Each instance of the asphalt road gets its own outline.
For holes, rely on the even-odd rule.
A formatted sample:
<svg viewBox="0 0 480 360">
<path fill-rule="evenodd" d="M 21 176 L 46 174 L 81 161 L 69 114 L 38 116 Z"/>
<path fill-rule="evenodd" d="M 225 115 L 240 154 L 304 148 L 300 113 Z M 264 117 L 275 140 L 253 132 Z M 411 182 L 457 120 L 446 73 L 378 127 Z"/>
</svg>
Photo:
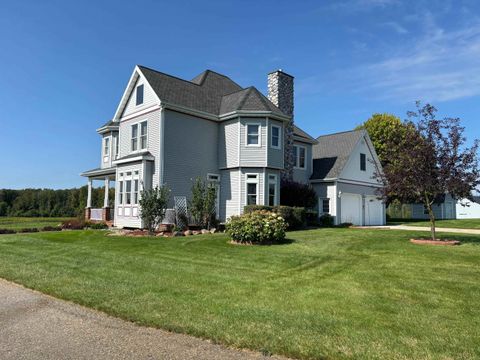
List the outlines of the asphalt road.
<svg viewBox="0 0 480 360">
<path fill-rule="evenodd" d="M 139 326 L 78 305 L 60 300 L 0 279 L 0 360 L 19 359 L 33 359 L 37 360 L 50 359 L 177 359 L 181 360 L 196 359 L 271 359 L 284 359 L 279 357 L 266 357 L 254 352 L 231 349 L 200 339 L 185 335 L 172 333 L 157 329 Z"/>
</svg>

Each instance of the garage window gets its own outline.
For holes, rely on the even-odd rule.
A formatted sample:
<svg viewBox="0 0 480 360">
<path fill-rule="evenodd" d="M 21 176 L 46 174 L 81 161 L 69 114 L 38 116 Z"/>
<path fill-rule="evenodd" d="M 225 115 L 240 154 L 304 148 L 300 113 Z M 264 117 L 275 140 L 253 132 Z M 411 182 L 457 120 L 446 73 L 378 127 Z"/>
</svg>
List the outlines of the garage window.
<svg viewBox="0 0 480 360">
<path fill-rule="evenodd" d="M 366 171 L 366 154 L 361 153 L 360 156 L 360 170 L 362 171 Z"/>
<path fill-rule="evenodd" d="M 330 212 L 330 199 L 328 198 L 323 198 L 325 199 L 321 199 L 320 204 L 322 213 L 325 214 L 329 214 Z"/>
</svg>

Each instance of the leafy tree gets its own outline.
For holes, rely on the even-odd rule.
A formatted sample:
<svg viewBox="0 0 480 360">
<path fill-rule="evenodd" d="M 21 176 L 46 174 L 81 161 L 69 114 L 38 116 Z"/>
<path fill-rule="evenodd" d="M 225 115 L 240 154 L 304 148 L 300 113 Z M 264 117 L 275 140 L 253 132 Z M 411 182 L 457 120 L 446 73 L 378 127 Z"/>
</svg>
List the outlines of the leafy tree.
<svg viewBox="0 0 480 360">
<path fill-rule="evenodd" d="M 140 216 L 144 223 L 145 227 L 151 235 L 156 229 L 163 220 L 164 219 L 170 195 L 170 190 L 166 186 L 156 187 L 155 188 L 141 191 L 141 195 L 139 201 L 140 209 Z"/>
<path fill-rule="evenodd" d="M 384 198 L 393 198 L 405 203 L 410 202 L 422 203 L 428 211 L 431 225 L 431 232 L 432 240 L 436 239 L 435 217 L 432 205 L 440 201 L 447 192 L 456 199 L 463 198 L 472 199 L 472 192 L 480 183 L 479 178 L 478 155 L 479 141 L 475 140 L 470 148 L 465 145 L 464 128 L 460 124 L 460 118 L 452 118 L 436 119 L 436 108 L 429 104 L 422 106 L 420 102 L 416 102 L 417 110 L 408 113 L 409 119 L 404 124 L 415 131 L 407 131 L 399 143 L 401 150 L 396 152 L 394 157 L 389 151 L 395 151 L 393 147 L 389 149 L 390 142 L 397 142 L 393 140 L 387 140 L 387 154 L 392 160 L 384 169 L 383 173 L 376 173 L 376 177 L 385 182 L 385 187 L 380 190 L 380 195 Z"/>
<path fill-rule="evenodd" d="M 293 181 L 286 180 L 281 183 L 280 195 L 280 199 L 281 205 L 296 207 L 312 208 L 316 206 L 317 202 L 317 196 L 315 191 L 311 185 L 297 182 Z"/>
<path fill-rule="evenodd" d="M 386 113 L 375 113 L 361 125 L 355 129 L 366 129 L 373 144 L 382 166 L 386 166 L 392 159 L 390 159 L 391 154 L 395 154 L 395 151 L 390 151 L 392 146 L 398 150 L 401 140 L 405 137 L 408 130 L 408 124 L 402 122 L 397 116 Z"/>
<path fill-rule="evenodd" d="M 192 194 L 191 199 L 189 202 L 189 206 L 190 212 L 195 223 L 203 227 L 210 228 L 212 221 L 216 218 L 215 210 L 217 190 L 213 184 L 207 183 L 198 176 L 194 181 L 191 190 Z"/>
</svg>

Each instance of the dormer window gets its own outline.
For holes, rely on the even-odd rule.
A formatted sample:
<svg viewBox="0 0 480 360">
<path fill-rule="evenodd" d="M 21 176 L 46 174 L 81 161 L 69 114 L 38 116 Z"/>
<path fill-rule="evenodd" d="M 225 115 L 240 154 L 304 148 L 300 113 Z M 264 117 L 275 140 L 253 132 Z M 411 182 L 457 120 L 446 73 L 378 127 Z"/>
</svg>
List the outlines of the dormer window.
<svg viewBox="0 0 480 360">
<path fill-rule="evenodd" d="M 136 104 L 137 106 L 143 104 L 144 96 L 144 86 L 143 84 L 136 87 Z"/>
</svg>

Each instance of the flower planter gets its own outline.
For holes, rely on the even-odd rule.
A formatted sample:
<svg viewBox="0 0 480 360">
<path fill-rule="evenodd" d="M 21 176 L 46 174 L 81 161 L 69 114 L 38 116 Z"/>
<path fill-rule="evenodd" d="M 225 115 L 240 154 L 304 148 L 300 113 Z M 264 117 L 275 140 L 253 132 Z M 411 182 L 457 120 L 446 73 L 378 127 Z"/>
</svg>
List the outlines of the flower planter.
<svg viewBox="0 0 480 360">
<path fill-rule="evenodd" d="M 422 239 L 410 239 L 410 242 L 415 244 L 432 245 L 451 246 L 453 246 L 460 245 L 460 241 L 456 240 L 440 240 Z"/>
</svg>

